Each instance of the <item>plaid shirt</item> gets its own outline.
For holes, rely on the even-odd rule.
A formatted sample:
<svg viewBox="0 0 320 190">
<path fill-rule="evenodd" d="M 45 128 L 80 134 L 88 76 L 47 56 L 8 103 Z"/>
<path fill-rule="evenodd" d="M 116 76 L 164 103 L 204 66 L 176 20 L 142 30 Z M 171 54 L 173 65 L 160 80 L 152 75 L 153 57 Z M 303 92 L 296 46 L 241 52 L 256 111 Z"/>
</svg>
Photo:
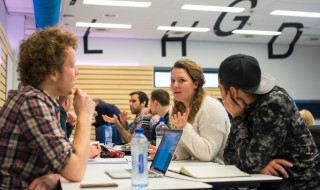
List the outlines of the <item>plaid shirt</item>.
<svg viewBox="0 0 320 190">
<path fill-rule="evenodd" d="M 66 166 L 70 158 L 72 150 L 71 145 L 61 128 L 59 116 L 59 104 L 49 96 L 43 90 L 35 88 L 32 86 L 20 83 L 18 90 L 10 91 L 9 96 L 0 112 L 0 189 L 26 189 L 31 182 L 36 178 L 47 173 L 61 173 L 62 169 Z"/>
</svg>

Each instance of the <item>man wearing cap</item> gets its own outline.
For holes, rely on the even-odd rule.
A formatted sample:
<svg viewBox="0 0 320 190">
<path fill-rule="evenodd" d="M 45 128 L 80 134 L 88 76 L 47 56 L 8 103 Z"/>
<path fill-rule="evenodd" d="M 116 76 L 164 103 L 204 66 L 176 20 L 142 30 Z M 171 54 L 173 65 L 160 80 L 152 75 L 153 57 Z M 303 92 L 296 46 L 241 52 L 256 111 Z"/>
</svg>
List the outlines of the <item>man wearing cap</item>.
<svg viewBox="0 0 320 190">
<path fill-rule="evenodd" d="M 316 189 L 320 187 L 320 156 L 311 134 L 305 125 L 293 100 L 284 89 L 275 85 L 275 78 L 261 72 L 258 61 L 254 57 L 241 54 L 237 54 L 226 58 L 221 64 L 219 68 L 219 86 L 224 106 L 228 112 L 232 115 L 231 124 L 231 129 L 224 152 L 224 158 L 225 164 L 232 164 L 249 173 L 259 173 L 283 177 L 284 179 L 279 183 L 271 183 L 262 185 L 261 189 Z"/>
</svg>

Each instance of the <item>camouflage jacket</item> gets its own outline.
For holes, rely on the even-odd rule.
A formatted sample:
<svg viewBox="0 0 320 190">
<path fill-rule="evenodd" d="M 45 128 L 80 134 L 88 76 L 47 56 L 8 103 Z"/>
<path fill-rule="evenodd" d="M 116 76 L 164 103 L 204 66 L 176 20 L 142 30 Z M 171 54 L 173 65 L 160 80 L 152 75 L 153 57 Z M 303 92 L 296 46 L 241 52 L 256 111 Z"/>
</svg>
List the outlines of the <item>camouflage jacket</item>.
<svg viewBox="0 0 320 190">
<path fill-rule="evenodd" d="M 284 159 L 290 162 L 295 166 L 286 170 L 290 178 L 282 180 L 280 183 L 270 184 L 273 189 L 314 189 L 320 187 L 320 156 L 311 134 L 305 125 L 293 100 L 284 89 L 276 86 L 268 93 L 261 96 L 254 102 L 246 107 L 244 116 L 235 117 L 231 121 L 231 129 L 224 152 L 224 158 L 225 164 L 231 164 L 235 165 L 242 170 L 252 174 L 257 173 L 262 169 L 273 159 Z"/>
</svg>

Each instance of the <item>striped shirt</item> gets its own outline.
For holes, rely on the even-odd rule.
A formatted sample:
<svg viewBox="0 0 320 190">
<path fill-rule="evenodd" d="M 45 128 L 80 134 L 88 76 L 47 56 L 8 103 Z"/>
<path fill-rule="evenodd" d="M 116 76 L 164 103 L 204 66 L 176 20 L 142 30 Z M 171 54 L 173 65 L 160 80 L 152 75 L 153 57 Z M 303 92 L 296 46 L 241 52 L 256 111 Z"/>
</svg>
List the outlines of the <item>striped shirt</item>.
<svg viewBox="0 0 320 190">
<path fill-rule="evenodd" d="M 59 104 L 54 100 L 44 91 L 31 86 L 20 83 L 18 90 L 9 91 L 9 95 L 0 112 L 0 189 L 26 189 L 31 182 L 37 177 L 41 176 L 47 173 L 61 173 L 62 169 L 66 166 L 70 158 L 72 150 L 71 144 L 65 136 L 60 125 Z"/>
</svg>

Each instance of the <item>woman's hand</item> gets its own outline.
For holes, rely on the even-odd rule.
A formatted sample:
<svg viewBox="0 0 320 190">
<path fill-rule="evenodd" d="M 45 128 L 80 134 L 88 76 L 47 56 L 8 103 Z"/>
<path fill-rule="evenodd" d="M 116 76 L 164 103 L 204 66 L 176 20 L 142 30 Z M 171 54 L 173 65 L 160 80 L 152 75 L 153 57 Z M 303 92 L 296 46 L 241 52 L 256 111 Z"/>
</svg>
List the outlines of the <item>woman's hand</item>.
<svg viewBox="0 0 320 190">
<path fill-rule="evenodd" d="M 175 115 L 171 116 L 171 121 L 174 126 L 178 129 L 182 129 L 187 125 L 187 121 L 189 113 L 189 108 L 187 108 L 185 113 L 182 116 L 180 112 L 177 113 L 179 114 L 173 114 Z"/>
</svg>

